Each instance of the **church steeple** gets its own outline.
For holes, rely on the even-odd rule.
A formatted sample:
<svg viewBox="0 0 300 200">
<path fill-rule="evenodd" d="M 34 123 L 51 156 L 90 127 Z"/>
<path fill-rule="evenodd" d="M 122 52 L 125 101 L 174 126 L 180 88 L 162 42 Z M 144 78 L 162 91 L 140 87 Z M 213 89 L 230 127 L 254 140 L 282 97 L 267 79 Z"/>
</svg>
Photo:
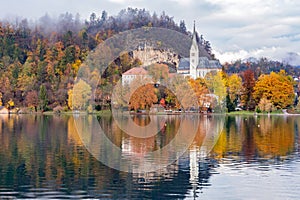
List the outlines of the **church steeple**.
<svg viewBox="0 0 300 200">
<path fill-rule="evenodd" d="M 197 67 L 199 63 L 199 50 L 197 40 L 196 31 L 195 22 L 194 20 L 194 25 L 192 38 L 192 42 L 190 50 L 190 72 L 191 76 L 195 79 L 197 72 Z"/>
<path fill-rule="evenodd" d="M 195 24 L 195 20 L 194 20 L 193 33 L 194 35 L 196 31 Z"/>
<path fill-rule="evenodd" d="M 198 47 L 199 46 L 195 44 L 197 44 L 197 37 L 196 33 L 197 35 L 196 31 L 195 20 L 194 21 L 194 25 L 193 29 L 192 42 L 193 42 L 192 45 L 196 45 L 197 49 Z"/>
</svg>

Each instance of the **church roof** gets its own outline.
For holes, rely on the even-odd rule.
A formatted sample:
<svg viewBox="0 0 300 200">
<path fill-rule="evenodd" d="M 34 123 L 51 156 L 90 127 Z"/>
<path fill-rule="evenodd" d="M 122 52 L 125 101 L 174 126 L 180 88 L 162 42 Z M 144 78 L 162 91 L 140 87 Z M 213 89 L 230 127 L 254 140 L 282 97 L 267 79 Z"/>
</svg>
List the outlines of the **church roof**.
<svg viewBox="0 0 300 200">
<path fill-rule="evenodd" d="M 125 75 L 148 75 L 148 72 L 146 70 L 141 67 L 137 67 L 133 68 L 129 70 L 122 74 Z"/>
<path fill-rule="evenodd" d="M 190 63 L 189 58 L 181 58 L 179 63 L 178 70 L 189 70 L 190 68 Z"/>
<path fill-rule="evenodd" d="M 199 57 L 199 63 L 197 67 L 197 69 L 221 69 L 222 67 L 219 61 L 217 60 L 210 60 L 206 57 Z M 189 70 L 190 68 L 190 59 L 188 58 L 181 58 L 179 63 L 178 70 Z"/>
</svg>

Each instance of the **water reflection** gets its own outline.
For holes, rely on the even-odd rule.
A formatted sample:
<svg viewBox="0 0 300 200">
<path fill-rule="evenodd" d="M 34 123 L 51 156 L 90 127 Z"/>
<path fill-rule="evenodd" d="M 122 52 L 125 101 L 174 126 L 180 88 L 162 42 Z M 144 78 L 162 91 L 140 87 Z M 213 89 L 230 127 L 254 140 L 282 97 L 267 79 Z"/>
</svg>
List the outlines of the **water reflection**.
<svg viewBox="0 0 300 200">
<path fill-rule="evenodd" d="M 300 117 L 266 116 L 248 117 L 238 116 L 227 116 L 223 129 L 218 116 L 197 116 L 200 120 L 196 135 L 191 146 L 185 154 L 166 168 L 153 172 L 132 174 L 111 169 L 104 165 L 86 150 L 85 145 L 77 132 L 73 116 L 5 115 L 0 115 L 0 199 L 12 197 L 25 198 L 109 198 L 125 198 L 129 199 L 154 198 L 192 198 L 203 197 L 210 198 L 226 192 L 228 198 L 232 199 L 235 194 L 228 192 L 235 186 L 222 187 L 216 180 L 228 179 L 228 173 L 238 169 L 244 173 L 235 174 L 237 184 L 247 180 L 247 185 L 251 188 L 239 188 L 243 193 L 239 194 L 241 198 L 252 197 L 252 189 L 257 189 L 258 176 L 249 176 L 247 170 L 254 174 L 263 170 L 265 176 L 274 178 L 269 171 L 275 170 L 279 175 L 275 181 L 279 182 L 285 180 L 283 176 L 295 169 L 300 169 L 298 150 L 299 139 L 298 134 L 300 122 Z M 190 118 L 181 119 L 177 116 L 168 116 L 159 134 L 148 138 L 136 138 L 125 133 L 121 130 L 111 117 L 104 117 L 98 118 L 102 128 L 106 130 L 107 136 L 112 142 L 122 150 L 120 160 L 124 157 L 138 160 L 149 152 L 162 148 L 173 140 L 179 127 L 190 126 L 194 119 Z M 299 184 L 300 173 L 292 173 L 295 178 L 290 182 L 295 186 L 280 190 L 280 195 L 284 195 L 289 193 L 298 194 L 294 187 Z M 148 125 L 150 119 L 137 116 L 133 118 L 134 123 Z M 82 139 L 91 144 L 98 140 L 94 135 Z M 219 137 L 207 137 L 216 130 L 220 130 Z M 212 151 L 205 147 L 215 143 Z M 99 156 L 105 155 L 98 149 Z M 187 131 L 185 137 L 190 137 Z M 266 186 L 260 185 L 261 189 Z M 213 195 L 210 191 L 215 191 Z M 210 154 L 206 155 L 209 150 Z"/>
<path fill-rule="evenodd" d="M 240 158 L 250 162 L 256 159 L 267 159 L 278 158 L 283 159 L 295 151 L 295 138 L 298 135 L 299 117 L 292 117 L 274 116 L 270 117 L 266 116 L 248 117 L 237 116 L 233 117 L 227 117 L 225 129 L 221 133 L 218 141 L 213 150 L 213 155 L 217 158 L 222 158 L 228 156 L 239 156 Z"/>
</svg>

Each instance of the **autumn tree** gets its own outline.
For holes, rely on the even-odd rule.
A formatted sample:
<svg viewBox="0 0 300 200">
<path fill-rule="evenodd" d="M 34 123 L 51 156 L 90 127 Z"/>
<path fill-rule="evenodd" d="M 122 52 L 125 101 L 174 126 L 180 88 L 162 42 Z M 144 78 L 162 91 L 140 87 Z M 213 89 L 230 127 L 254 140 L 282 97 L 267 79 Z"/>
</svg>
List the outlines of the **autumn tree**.
<svg viewBox="0 0 300 200">
<path fill-rule="evenodd" d="M 71 88 L 68 92 L 68 103 L 67 104 L 69 109 L 73 110 L 73 91 Z"/>
<path fill-rule="evenodd" d="M 294 83 L 292 77 L 288 76 L 284 70 L 281 70 L 281 71 L 277 73 L 275 72 L 271 72 L 270 75 L 261 75 L 258 80 L 254 88 L 254 91 L 253 95 L 256 101 L 257 102 L 258 102 L 263 98 L 264 98 L 271 101 L 271 102 L 276 108 L 280 109 L 285 108 L 293 104 L 295 96 L 293 87 Z"/>
<path fill-rule="evenodd" d="M 72 92 L 68 92 L 69 96 L 69 100 L 70 99 L 71 96 L 72 98 L 71 102 L 69 101 L 69 105 L 71 103 L 71 107 L 74 109 L 82 110 L 87 108 L 88 101 L 91 99 L 91 86 L 84 81 L 85 80 L 80 79 L 74 86 Z"/>
<path fill-rule="evenodd" d="M 243 106 L 244 106 L 246 110 L 254 110 L 256 105 L 253 96 L 253 92 L 255 84 L 254 72 L 251 70 L 246 70 L 243 74 L 243 82 L 242 93 L 241 102 Z"/>
<path fill-rule="evenodd" d="M 172 92 L 167 88 L 165 88 L 164 91 L 165 97 L 165 101 L 167 104 L 167 106 L 172 107 L 176 107 L 174 108 L 180 109 L 180 107 L 181 107 L 179 102 L 174 93 Z"/>
<path fill-rule="evenodd" d="M 241 94 L 242 86 L 242 81 L 241 76 L 240 78 L 237 74 L 233 74 L 227 78 L 227 90 L 226 103 L 227 109 L 230 113 L 230 111 L 234 111 L 236 107 Z"/>
<path fill-rule="evenodd" d="M 119 106 L 124 107 L 128 106 L 130 97 L 130 88 L 128 84 L 124 84 L 123 86 L 121 81 L 114 87 L 114 91 L 112 95 L 113 102 L 114 100 L 113 104 L 115 107 L 116 108 L 121 107 Z"/>
<path fill-rule="evenodd" d="M 35 91 L 31 91 L 26 95 L 26 99 L 25 100 L 28 107 L 34 107 L 35 111 L 37 111 L 37 108 L 39 104 L 39 100 L 38 93 Z"/>
<path fill-rule="evenodd" d="M 166 99 L 167 103 L 168 102 L 170 98 L 176 106 L 176 108 L 182 108 L 183 110 L 187 110 L 193 107 L 196 108 L 198 107 L 198 100 L 195 92 L 191 86 L 189 82 L 189 78 L 178 75 L 173 77 L 168 81 L 168 85 L 167 85 L 169 92 L 168 90 L 168 95 Z"/>
<path fill-rule="evenodd" d="M 6 107 L 9 109 L 9 110 L 14 108 L 15 104 L 13 100 L 11 98 L 7 103 Z"/>
<path fill-rule="evenodd" d="M 168 78 L 169 74 L 169 67 L 165 64 L 160 64 L 157 63 L 150 65 L 148 68 L 149 75 L 151 75 L 155 83 L 156 82 L 163 80 L 166 80 Z"/>
<path fill-rule="evenodd" d="M 258 106 L 259 110 L 263 112 L 268 112 L 268 113 L 272 111 L 274 106 L 273 105 L 271 101 L 265 98 L 261 98 L 259 103 Z"/>
<path fill-rule="evenodd" d="M 139 109 L 144 109 L 149 110 L 152 105 L 158 101 L 157 97 L 155 93 L 155 89 L 153 85 L 151 84 L 146 84 L 146 85 L 139 87 L 132 95 L 130 99 L 130 108 L 135 110 L 136 111 Z"/>
<path fill-rule="evenodd" d="M 232 75 L 228 77 L 228 82 L 227 80 L 228 87 L 228 91 L 230 98 L 232 101 L 236 100 L 240 96 L 242 89 L 242 81 L 241 77 L 236 74 L 232 74 Z"/>
<path fill-rule="evenodd" d="M 206 75 L 205 80 L 210 93 L 214 95 L 216 97 L 217 103 L 219 105 L 216 105 L 221 111 L 224 107 L 226 95 L 226 80 L 224 77 L 224 72 L 211 72 Z"/>
<path fill-rule="evenodd" d="M 207 98 L 206 97 L 207 94 L 209 94 L 209 91 L 206 84 L 204 79 L 200 78 L 196 78 L 198 79 L 189 79 L 189 83 L 193 90 L 197 98 L 198 104 L 201 107 L 203 107 Z"/>
<path fill-rule="evenodd" d="M 0 91 L 0 105 L 1 107 L 3 103 L 2 102 L 2 93 Z"/>
</svg>

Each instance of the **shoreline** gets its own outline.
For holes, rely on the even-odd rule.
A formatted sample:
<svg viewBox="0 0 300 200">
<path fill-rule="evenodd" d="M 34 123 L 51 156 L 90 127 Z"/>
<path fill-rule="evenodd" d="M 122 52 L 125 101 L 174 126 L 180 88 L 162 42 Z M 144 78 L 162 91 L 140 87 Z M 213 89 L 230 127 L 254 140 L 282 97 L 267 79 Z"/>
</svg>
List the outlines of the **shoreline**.
<svg viewBox="0 0 300 200">
<path fill-rule="evenodd" d="M 211 116 L 221 115 L 232 116 L 300 116 L 300 113 L 290 113 L 286 112 L 278 113 L 259 113 L 248 111 L 244 112 L 242 111 L 238 111 L 240 112 L 222 113 L 194 113 L 190 112 L 182 113 L 169 113 L 165 112 L 153 113 L 136 113 L 124 112 L 119 114 L 126 115 L 138 116 L 141 115 L 169 115 L 174 116 L 178 115 L 179 116 L 190 115 Z M 46 115 L 44 116 L 51 115 L 58 115 L 56 116 L 63 115 L 67 116 L 70 115 L 88 115 L 105 116 L 109 116 L 113 113 L 109 110 L 105 110 L 103 111 L 99 111 L 91 113 L 88 113 L 84 111 L 76 112 L 70 111 L 58 113 L 56 113 L 53 111 L 40 112 L 22 113 L 14 113 L 16 112 L 10 113 L 0 113 L 0 116 L 19 115 Z"/>
</svg>

